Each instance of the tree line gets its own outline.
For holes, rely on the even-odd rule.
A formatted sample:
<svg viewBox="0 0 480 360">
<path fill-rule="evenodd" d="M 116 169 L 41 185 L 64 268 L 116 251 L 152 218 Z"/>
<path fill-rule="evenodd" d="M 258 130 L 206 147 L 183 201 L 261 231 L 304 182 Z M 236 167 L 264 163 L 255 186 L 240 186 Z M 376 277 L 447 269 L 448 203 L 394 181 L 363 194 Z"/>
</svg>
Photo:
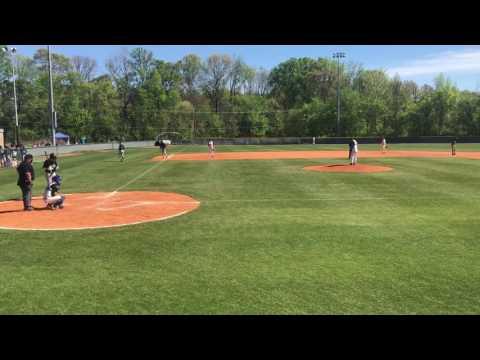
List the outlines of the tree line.
<svg viewBox="0 0 480 360">
<path fill-rule="evenodd" d="M 337 85 L 341 91 L 341 118 L 339 132 L 340 136 L 390 136 L 480 135 L 480 94 L 473 92 L 460 90 L 447 78 L 441 74 L 436 77 L 433 86 L 419 85 L 412 81 L 403 81 L 398 75 L 391 78 L 382 70 L 369 70 L 356 63 L 337 64 L 333 59 L 292 58 L 279 64 L 269 71 L 248 66 L 241 58 L 215 54 L 204 60 L 193 54 L 187 55 L 175 63 L 156 59 L 152 52 L 140 47 L 129 51 L 125 50 L 106 61 L 107 74 L 97 75 L 97 62 L 89 57 L 75 56 L 70 58 L 60 54 L 52 54 L 53 86 L 59 130 L 69 134 L 74 142 L 85 136 L 91 143 L 116 139 L 131 140 L 153 139 L 161 132 L 178 132 L 184 140 L 196 137 L 283 136 L 337 136 Z M 43 138 L 51 138 L 48 99 L 48 66 L 46 49 L 40 49 L 31 57 L 15 55 L 18 112 L 21 138 L 25 144 Z M 8 54 L 2 53 L 0 57 L 0 127 L 6 130 L 8 138 L 12 141 L 15 127 L 11 62 Z"/>
</svg>

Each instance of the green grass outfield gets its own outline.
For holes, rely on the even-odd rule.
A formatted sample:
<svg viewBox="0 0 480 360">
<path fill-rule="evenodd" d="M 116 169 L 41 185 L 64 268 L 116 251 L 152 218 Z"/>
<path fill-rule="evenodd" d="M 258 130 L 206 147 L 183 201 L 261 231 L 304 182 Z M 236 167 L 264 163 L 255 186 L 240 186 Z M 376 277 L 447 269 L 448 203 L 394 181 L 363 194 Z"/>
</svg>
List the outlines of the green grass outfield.
<svg viewBox="0 0 480 360">
<path fill-rule="evenodd" d="M 123 189 L 176 192 L 192 196 L 202 202 L 199 210 L 169 220 L 117 228 L 81 231 L 31 232 L 0 230 L 0 314 L 478 314 L 480 308 L 480 161 L 456 158 L 416 159 L 361 159 L 361 149 L 378 149 L 378 145 L 360 145 L 360 162 L 392 166 L 395 171 L 375 174 L 320 173 L 301 170 L 306 165 L 338 163 L 343 160 L 278 160 L 149 162 L 159 149 L 127 149 L 127 160 L 122 165 L 114 152 L 97 152 L 59 159 L 65 193 L 115 190 L 154 165 L 155 169 Z M 346 146 L 301 145 L 295 146 L 217 146 L 218 151 L 346 149 Z M 0 168 L 0 201 L 19 197 L 15 170 Z M 390 148 L 401 150 L 449 150 L 449 145 L 394 145 Z M 206 146 L 171 146 L 170 152 L 206 151 Z M 35 194 L 41 194 L 44 183 L 38 158 Z M 480 144 L 457 144 L 457 151 L 480 151 Z"/>
</svg>

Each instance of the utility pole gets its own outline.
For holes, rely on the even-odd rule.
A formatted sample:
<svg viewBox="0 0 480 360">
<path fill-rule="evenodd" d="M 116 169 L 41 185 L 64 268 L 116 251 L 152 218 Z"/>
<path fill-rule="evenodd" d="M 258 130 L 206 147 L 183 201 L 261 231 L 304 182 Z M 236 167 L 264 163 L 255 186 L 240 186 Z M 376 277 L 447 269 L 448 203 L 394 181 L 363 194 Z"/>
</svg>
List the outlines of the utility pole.
<svg viewBox="0 0 480 360">
<path fill-rule="evenodd" d="M 193 109 L 192 114 L 192 124 L 191 137 L 191 141 L 193 145 L 195 134 L 195 109 Z"/>
<path fill-rule="evenodd" d="M 341 52 L 337 52 L 333 54 L 333 58 L 337 59 L 337 137 L 341 136 L 340 135 L 340 58 L 345 58 L 345 53 Z"/>
<path fill-rule="evenodd" d="M 49 45 L 47 46 L 48 58 L 49 82 L 49 103 L 51 120 L 52 138 L 53 142 L 52 143 L 56 148 L 56 137 L 55 139 L 56 131 L 55 117 L 54 106 L 53 88 L 52 73 L 52 63 L 51 58 L 50 47 Z"/>
<path fill-rule="evenodd" d="M 19 126 L 18 115 L 17 106 L 16 85 L 16 75 L 15 70 L 16 66 L 16 62 L 14 58 L 16 52 L 16 48 L 12 48 L 4 47 L 2 50 L 10 55 L 12 70 L 13 88 L 14 98 L 14 102 L 15 124 L 15 137 L 16 145 L 20 145 L 20 135 Z"/>
</svg>

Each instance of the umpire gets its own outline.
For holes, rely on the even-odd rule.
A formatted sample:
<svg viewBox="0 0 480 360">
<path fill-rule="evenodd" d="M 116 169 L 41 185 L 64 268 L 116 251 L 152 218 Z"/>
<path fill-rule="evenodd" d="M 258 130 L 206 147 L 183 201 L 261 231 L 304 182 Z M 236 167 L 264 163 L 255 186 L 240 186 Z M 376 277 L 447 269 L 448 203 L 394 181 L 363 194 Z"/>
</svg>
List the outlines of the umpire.
<svg viewBox="0 0 480 360">
<path fill-rule="evenodd" d="M 35 177 L 34 169 L 32 165 L 33 160 L 33 156 L 30 154 L 26 154 L 24 159 L 17 168 L 18 176 L 19 176 L 17 184 L 22 190 L 22 197 L 25 211 L 32 211 L 33 209 L 31 204 L 32 198 L 32 193 L 33 181 Z"/>
</svg>

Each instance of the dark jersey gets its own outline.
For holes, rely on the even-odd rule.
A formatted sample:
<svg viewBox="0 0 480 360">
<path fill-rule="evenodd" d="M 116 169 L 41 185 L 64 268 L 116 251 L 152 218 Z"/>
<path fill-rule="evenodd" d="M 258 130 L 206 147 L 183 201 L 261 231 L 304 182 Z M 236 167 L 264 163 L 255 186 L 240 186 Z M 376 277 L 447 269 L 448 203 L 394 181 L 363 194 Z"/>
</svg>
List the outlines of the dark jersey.
<svg viewBox="0 0 480 360">
<path fill-rule="evenodd" d="M 50 159 L 45 160 L 43 164 L 43 169 L 45 169 L 45 172 L 50 173 L 51 173 L 55 172 L 58 166 L 57 162 L 56 161 L 49 158 Z M 49 170 L 50 166 L 52 168 Z"/>
<path fill-rule="evenodd" d="M 125 150 L 125 146 L 122 144 L 120 144 L 119 147 L 119 151 Z"/>
<path fill-rule="evenodd" d="M 166 145 L 163 141 L 161 141 L 159 146 L 160 146 L 161 149 L 163 149 L 167 146 Z"/>
<path fill-rule="evenodd" d="M 19 176 L 18 180 L 17 185 L 21 186 L 28 185 L 27 181 L 28 179 L 26 174 L 31 172 L 31 178 L 32 182 L 35 178 L 35 176 L 34 169 L 32 165 L 27 163 L 28 162 L 21 162 L 19 166 L 17 168 L 18 176 Z"/>
</svg>

